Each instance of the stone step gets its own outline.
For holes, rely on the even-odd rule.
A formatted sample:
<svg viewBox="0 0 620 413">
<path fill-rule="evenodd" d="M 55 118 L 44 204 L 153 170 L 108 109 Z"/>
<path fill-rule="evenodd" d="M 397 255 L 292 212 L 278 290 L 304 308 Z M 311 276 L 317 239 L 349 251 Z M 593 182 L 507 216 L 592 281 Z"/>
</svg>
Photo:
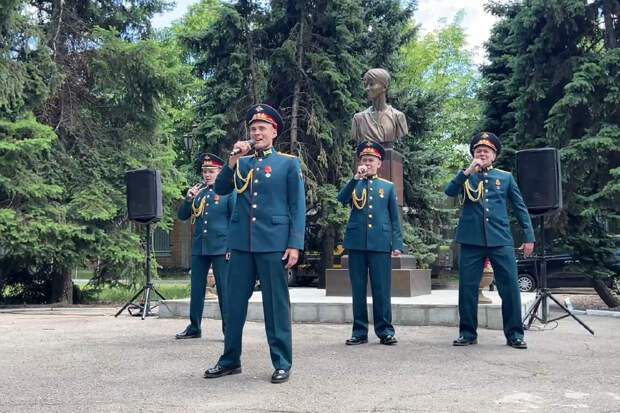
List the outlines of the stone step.
<svg viewBox="0 0 620 413">
<path fill-rule="evenodd" d="M 449 326 L 458 326 L 458 290 L 434 290 L 429 294 L 412 297 L 392 297 L 392 316 L 394 325 L 405 325 L 422 326 L 426 325 Z M 351 297 L 326 296 L 324 289 L 306 288 L 290 288 L 292 321 L 296 323 L 332 323 L 337 324 L 352 323 L 352 306 Z M 484 295 L 492 300 L 492 304 L 480 304 L 478 310 L 478 323 L 480 328 L 502 329 L 501 300 L 496 291 L 490 292 L 485 290 Z M 166 318 L 189 318 L 189 299 L 165 300 L 160 302 L 159 317 Z M 247 321 L 264 321 L 261 291 L 255 291 L 249 301 L 247 317 Z M 205 300 L 205 305 L 203 313 L 203 318 L 221 319 L 217 300 Z M 535 293 L 521 293 L 523 315 L 535 300 Z M 372 322 L 372 299 L 368 297 L 368 309 L 369 321 Z"/>
</svg>

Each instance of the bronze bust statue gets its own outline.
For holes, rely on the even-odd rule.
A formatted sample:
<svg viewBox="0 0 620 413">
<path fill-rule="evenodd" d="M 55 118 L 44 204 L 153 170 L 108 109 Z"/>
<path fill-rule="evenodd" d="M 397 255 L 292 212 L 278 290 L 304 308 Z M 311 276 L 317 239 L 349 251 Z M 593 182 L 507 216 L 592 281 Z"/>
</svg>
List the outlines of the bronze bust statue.
<svg viewBox="0 0 620 413">
<path fill-rule="evenodd" d="M 367 96 L 373 104 L 365 110 L 354 115 L 352 124 L 351 133 L 352 138 L 357 142 L 367 140 L 378 142 L 387 147 L 391 146 L 391 143 L 399 139 L 408 133 L 408 129 L 405 115 L 387 103 L 386 96 L 390 81 L 390 75 L 386 70 L 379 68 L 374 68 L 367 71 L 363 78 L 365 88 Z"/>
</svg>

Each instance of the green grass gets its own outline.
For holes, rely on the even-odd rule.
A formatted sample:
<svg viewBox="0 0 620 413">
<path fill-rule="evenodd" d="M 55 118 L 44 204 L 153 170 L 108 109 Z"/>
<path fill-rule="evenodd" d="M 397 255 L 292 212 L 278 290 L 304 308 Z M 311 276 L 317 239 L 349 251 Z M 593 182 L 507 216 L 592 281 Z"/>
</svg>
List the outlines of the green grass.
<svg viewBox="0 0 620 413">
<path fill-rule="evenodd" d="M 162 279 L 163 280 L 185 280 L 185 279 L 189 280 L 190 278 L 190 274 L 189 270 L 183 271 L 182 270 L 168 271 L 159 270 L 158 273 L 158 278 Z"/>
<path fill-rule="evenodd" d="M 84 285 L 79 287 L 83 297 L 80 304 L 122 304 L 131 298 L 143 286 L 138 286 L 131 289 L 120 287 L 111 287 L 107 286 L 99 291 L 88 285 Z M 190 284 L 189 283 L 181 283 L 159 284 L 155 283 L 155 288 L 167 299 L 173 299 L 188 298 L 190 295 Z"/>
<path fill-rule="evenodd" d="M 159 270 L 156 277 L 154 275 L 153 279 L 170 280 L 190 280 L 190 275 L 189 270 L 184 271 L 180 270 L 167 271 Z M 74 280 L 90 280 L 93 275 L 93 271 L 86 269 L 78 269 L 77 271 L 73 270 L 71 275 Z"/>
<path fill-rule="evenodd" d="M 72 274 L 74 279 L 83 279 L 87 280 L 91 279 L 93 272 L 92 270 L 80 269 L 77 270 L 77 271 Z"/>
</svg>

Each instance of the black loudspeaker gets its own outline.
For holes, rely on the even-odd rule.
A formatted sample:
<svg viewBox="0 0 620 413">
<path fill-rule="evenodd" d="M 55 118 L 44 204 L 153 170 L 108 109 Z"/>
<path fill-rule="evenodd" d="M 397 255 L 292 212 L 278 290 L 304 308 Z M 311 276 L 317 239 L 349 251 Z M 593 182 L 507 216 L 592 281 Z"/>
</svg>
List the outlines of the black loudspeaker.
<svg viewBox="0 0 620 413">
<path fill-rule="evenodd" d="M 522 196 L 530 214 L 535 215 L 539 215 L 549 213 L 562 208 L 562 190 L 560 160 L 558 151 L 554 148 L 542 148 L 516 151 L 516 162 L 517 178 Z"/>
<path fill-rule="evenodd" d="M 151 169 L 140 169 L 126 172 L 125 176 L 127 199 L 128 215 L 130 220 L 145 223 L 157 222 L 161 219 L 163 214 L 162 207 L 162 192 L 160 171 Z"/>
</svg>

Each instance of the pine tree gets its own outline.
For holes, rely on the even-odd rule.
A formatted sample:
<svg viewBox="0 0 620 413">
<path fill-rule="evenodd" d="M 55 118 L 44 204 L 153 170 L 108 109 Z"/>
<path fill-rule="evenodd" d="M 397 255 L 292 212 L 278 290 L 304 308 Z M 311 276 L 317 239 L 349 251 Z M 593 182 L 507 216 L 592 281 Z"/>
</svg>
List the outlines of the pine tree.
<svg viewBox="0 0 620 413">
<path fill-rule="evenodd" d="M 330 268 L 335 244 L 347 219 L 347 211 L 336 200 L 341 181 L 344 177 L 349 175 L 353 161 L 349 139 L 350 120 L 363 94 L 360 80 L 366 65 L 359 40 L 363 35 L 363 22 L 364 10 L 357 1 L 272 1 L 271 19 L 266 30 L 271 41 L 269 53 L 270 72 L 268 96 L 280 109 L 290 128 L 278 143 L 280 149 L 300 156 L 306 182 L 308 210 L 314 214 L 308 217 L 320 226 L 321 266 L 319 274 L 321 282 L 324 269 Z"/>
<path fill-rule="evenodd" d="M 244 123 L 245 112 L 250 105 L 262 100 L 265 94 L 266 82 L 265 76 L 266 64 L 262 51 L 264 11 L 257 2 L 247 1 L 240 1 L 232 3 L 223 3 L 218 9 L 217 15 L 212 23 L 206 28 L 187 34 L 181 34 L 180 40 L 194 57 L 194 72 L 205 81 L 193 110 L 199 123 L 193 132 L 200 142 L 201 150 L 222 153 L 230 148 L 235 141 L 245 139 L 246 133 Z"/>
<path fill-rule="evenodd" d="M 577 267 L 592 277 L 594 288 L 610 307 L 620 304 L 602 282 L 612 274 L 604 265 L 611 258 L 614 242 L 608 231 L 618 222 L 618 187 L 616 183 L 620 143 L 617 88 L 618 78 L 618 49 L 613 47 L 618 28 L 613 22 L 617 21 L 620 8 L 616 0 L 589 3 L 581 0 L 563 0 L 555 2 L 531 1 L 492 9 L 502 16 L 488 45 L 491 63 L 483 72 L 489 81 L 487 115 L 487 125 L 497 125 L 508 150 L 501 161 L 509 166 L 512 162 L 510 152 L 521 149 L 550 146 L 559 148 L 562 160 L 564 208 L 553 217 L 547 237 L 559 240 L 555 245 L 560 248 L 569 248 L 581 259 Z"/>
<path fill-rule="evenodd" d="M 268 31 L 275 45 L 271 60 L 270 94 L 283 110 L 291 125 L 289 147 L 303 159 L 307 180 L 309 209 L 316 213 L 312 218 L 321 226 L 320 238 L 322 263 L 321 273 L 331 265 L 332 255 L 336 239 L 341 236 L 348 214 L 335 200 L 339 189 L 352 172 L 354 145 L 350 139 L 350 125 L 353 114 L 367 107 L 361 79 L 365 71 L 373 67 L 384 67 L 397 78 L 401 69 L 399 56 L 401 48 L 416 32 L 409 21 L 416 2 L 409 2 L 405 8 L 396 0 L 358 2 L 354 1 L 329 2 L 321 1 L 272 1 L 274 19 Z M 390 102 L 405 112 L 415 136 L 407 136 L 398 147 L 405 155 L 405 177 L 406 201 L 419 202 L 420 208 L 410 208 L 411 214 L 406 216 L 412 225 L 405 226 L 406 243 L 423 266 L 434 260 L 433 252 L 438 236 L 433 227 L 437 220 L 424 220 L 436 212 L 437 208 L 425 208 L 435 202 L 433 186 L 434 180 L 416 180 L 423 175 L 427 177 L 437 170 L 438 164 L 429 163 L 429 157 L 416 142 L 420 138 L 419 134 L 428 129 L 429 107 L 419 93 L 393 87 L 390 96 Z"/>
<path fill-rule="evenodd" d="M 161 126 L 166 107 L 185 94 L 183 83 L 189 73 L 174 52 L 147 38 L 150 34 L 150 17 L 167 4 L 158 0 L 134 1 L 134 7 L 126 8 L 117 2 L 50 1 L 13 2 L 15 15 L 5 21 L 21 22 L 21 26 L 2 24 L 5 44 L 12 44 L 11 52 L 2 54 L 2 67 L 26 67 L 21 77 L 16 77 L 9 82 L 13 90 L 21 89 L 20 99 L 14 93 L 0 100 L 3 141 L 6 147 L 1 154 L 4 186 L 0 191 L 1 213 L 6 220 L 0 225 L 3 255 L 1 259 L 4 277 L 14 285 L 28 285 L 12 295 L 21 295 L 23 299 L 35 299 L 29 292 L 40 286 L 36 301 L 72 301 L 71 269 L 95 262 L 95 277 L 101 280 L 139 279 L 143 277 L 143 259 L 138 232 L 127 222 L 123 175 L 126 170 L 149 166 L 162 170 L 166 220 L 160 225 L 171 225 L 171 207 L 179 192 L 179 177 L 173 165 L 172 138 Z M 26 145 L 27 139 L 38 145 Z M 19 79 L 28 80 L 20 86 Z"/>
</svg>

